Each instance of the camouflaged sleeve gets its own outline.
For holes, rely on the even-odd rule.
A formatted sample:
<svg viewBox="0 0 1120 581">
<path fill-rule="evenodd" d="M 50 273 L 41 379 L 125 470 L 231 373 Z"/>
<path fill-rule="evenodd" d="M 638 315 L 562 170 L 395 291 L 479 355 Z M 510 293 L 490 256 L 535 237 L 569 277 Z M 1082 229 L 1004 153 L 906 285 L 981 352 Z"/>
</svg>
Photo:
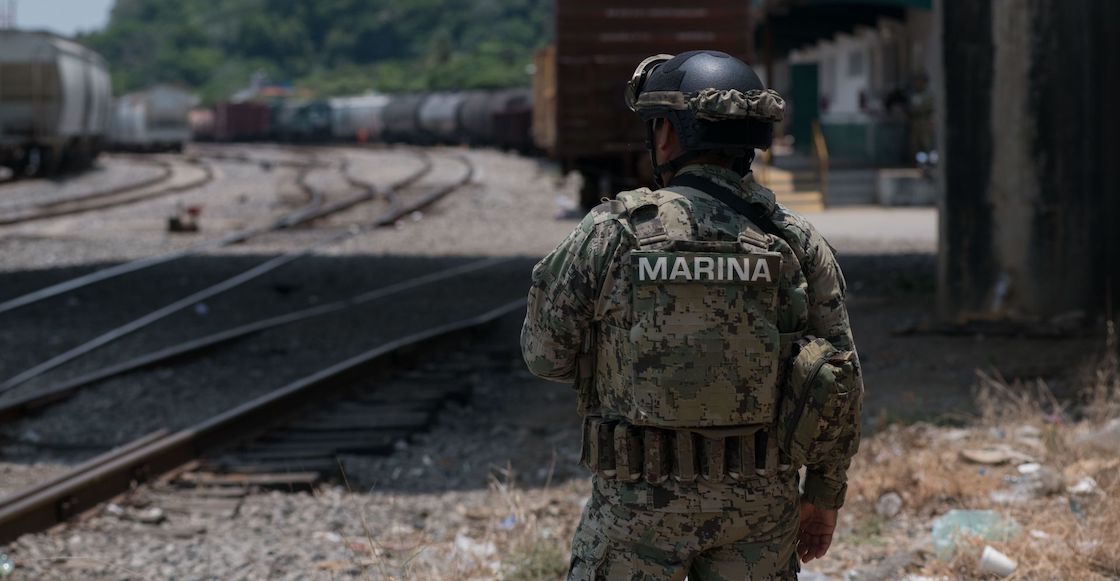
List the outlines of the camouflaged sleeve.
<svg viewBox="0 0 1120 581">
<path fill-rule="evenodd" d="M 522 353 L 529 370 L 539 377 L 562 382 L 574 380 L 578 355 L 596 313 L 596 305 L 605 277 L 624 240 L 624 227 L 613 218 L 610 205 L 605 204 L 592 210 L 569 236 L 553 251 L 539 262 L 533 269 L 526 316 L 521 335 Z"/>
<path fill-rule="evenodd" d="M 776 222 L 785 230 L 793 234 L 801 249 L 800 256 L 805 257 L 803 266 L 808 285 L 809 316 L 807 334 L 828 339 L 837 349 L 856 351 L 845 304 L 845 282 L 834 252 L 823 237 L 805 220 L 779 208 L 775 215 Z M 835 447 L 831 459 L 808 468 L 804 495 L 805 499 L 822 508 L 838 508 L 843 504 L 847 486 L 847 469 L 858 448 L 860 436 L 863 387 L 862 373 L 857 353 L 855 363 L 855 376 L 851 409 L 845 422 L 850 427 Z"/>
</svg>

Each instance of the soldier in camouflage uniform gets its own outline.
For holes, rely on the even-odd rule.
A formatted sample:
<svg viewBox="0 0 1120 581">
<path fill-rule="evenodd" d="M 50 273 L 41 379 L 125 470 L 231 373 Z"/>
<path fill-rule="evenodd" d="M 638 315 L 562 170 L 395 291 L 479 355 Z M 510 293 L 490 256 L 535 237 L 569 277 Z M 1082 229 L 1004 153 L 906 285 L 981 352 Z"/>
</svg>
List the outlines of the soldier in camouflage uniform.
<svg viewBox="0 0 1120 581">
<path fill-rule="evenodd" d="M 748 169 L 756 147 L 769 147 L 773 123 L 781 119 L 784 101 L 764 86 L 748 65 L 723 53 L 701 51 L 652 57 L 640 64 L 628 89 L 627 102 L 646 121 L 658 190 L 627 191 L 593 209 L 574 231 L 534 269 L 522 339 L 523 354 L 530 370 L 545 379 L 574 381 L 584 422 L 583 463 L 593 471 L 593 493 L 573 540 L 569 579 L 795 579 L 800 564 L 827 552 L 846 488 L 846 471 L 858 446 L 862 382 L 844 302 L 844 281 L 832 249 L 808 222 L 777 204 L 773 193 L 753 181 Z M 799 467 L 807 466 L 803 489 L 799 491 Z"/>
</svg>

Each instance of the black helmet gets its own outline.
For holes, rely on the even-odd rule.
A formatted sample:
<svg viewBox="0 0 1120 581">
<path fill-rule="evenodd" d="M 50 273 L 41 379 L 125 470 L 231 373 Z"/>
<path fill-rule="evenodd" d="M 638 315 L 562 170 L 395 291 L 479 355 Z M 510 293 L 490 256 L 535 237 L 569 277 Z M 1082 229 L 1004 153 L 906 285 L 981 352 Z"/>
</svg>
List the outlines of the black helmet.
<svg viewBox="0 0 1120 581">
<path fill-rule="evenodd" d="M 666 118 L 673 124 L 682 147 L 687 153 L 661 166 L 655 165 L 654 178 L 660 181 L 660 173 L 666 170 L 675 171 L 701 152 L 716 151 L 735 159 L 742 174 L 747 171 L 755 148 L 767 149 L 771 143 L 774 123 L 781 120 L 784 112 L 784 101 L 775 91 L 767 89 L 749 65 L 725 53 L 716 51 L 690 51 L 676 56 L 658 55 L 645 59 L 637 68 L 627 87 L 626 101 L 629 108 L 639 114 L 647 124 L 652 158 L 653 120 Z"/>
</svg>

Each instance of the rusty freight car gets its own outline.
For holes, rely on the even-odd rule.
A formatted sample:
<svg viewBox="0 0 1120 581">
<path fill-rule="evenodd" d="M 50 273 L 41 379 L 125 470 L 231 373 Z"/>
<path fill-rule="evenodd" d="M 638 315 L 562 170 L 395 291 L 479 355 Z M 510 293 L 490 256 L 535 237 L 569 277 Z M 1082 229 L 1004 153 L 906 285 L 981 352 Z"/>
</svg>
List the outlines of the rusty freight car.
<svg viewBox="0 0 1120 581">
<path fill-rule="evenodd" d="M 699 0 L 688 3 L 664 0 L 557 0 L 555 11 L 555 44 L 537 53 L 534 86 L 534 144 L 559 162 L 565 171 L 577 170 L 585 176 L 581 200 L 586 207 L 618 190 L 649 182 L 650 171 L 645 160 L 645 132 L 637 116 L 628 111 L 624 102 L 624 87 L 636 65 L 644 58 L 659 53 L 675 54 L 696 49 L 720 50 L 752 62 L 751 1 Z"/>
</svg>

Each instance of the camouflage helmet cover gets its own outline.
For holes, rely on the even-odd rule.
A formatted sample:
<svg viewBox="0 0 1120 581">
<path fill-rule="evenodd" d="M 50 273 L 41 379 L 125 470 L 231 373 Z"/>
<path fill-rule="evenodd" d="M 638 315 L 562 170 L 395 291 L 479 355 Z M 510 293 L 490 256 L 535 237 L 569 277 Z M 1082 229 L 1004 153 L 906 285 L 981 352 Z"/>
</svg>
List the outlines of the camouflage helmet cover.
<svg viewBox="0 0 1120 581">
<path fill-rule="evenodd" d="M 690 51 L 676 56 L 664 54 L 649 57 L 640 63 L 628 83 L 625 97 L 628 107 L 648 122 L 660 118 L 667 118 L 676 129 L 683 148 L 687 151 L 768 148 L 772 137 L 772 124 L 781 121 L 784 114 L 785 102 L 777 92 L 766 88 L 750 66 L 728 54 L 716 51 Z"/>
</svg>

